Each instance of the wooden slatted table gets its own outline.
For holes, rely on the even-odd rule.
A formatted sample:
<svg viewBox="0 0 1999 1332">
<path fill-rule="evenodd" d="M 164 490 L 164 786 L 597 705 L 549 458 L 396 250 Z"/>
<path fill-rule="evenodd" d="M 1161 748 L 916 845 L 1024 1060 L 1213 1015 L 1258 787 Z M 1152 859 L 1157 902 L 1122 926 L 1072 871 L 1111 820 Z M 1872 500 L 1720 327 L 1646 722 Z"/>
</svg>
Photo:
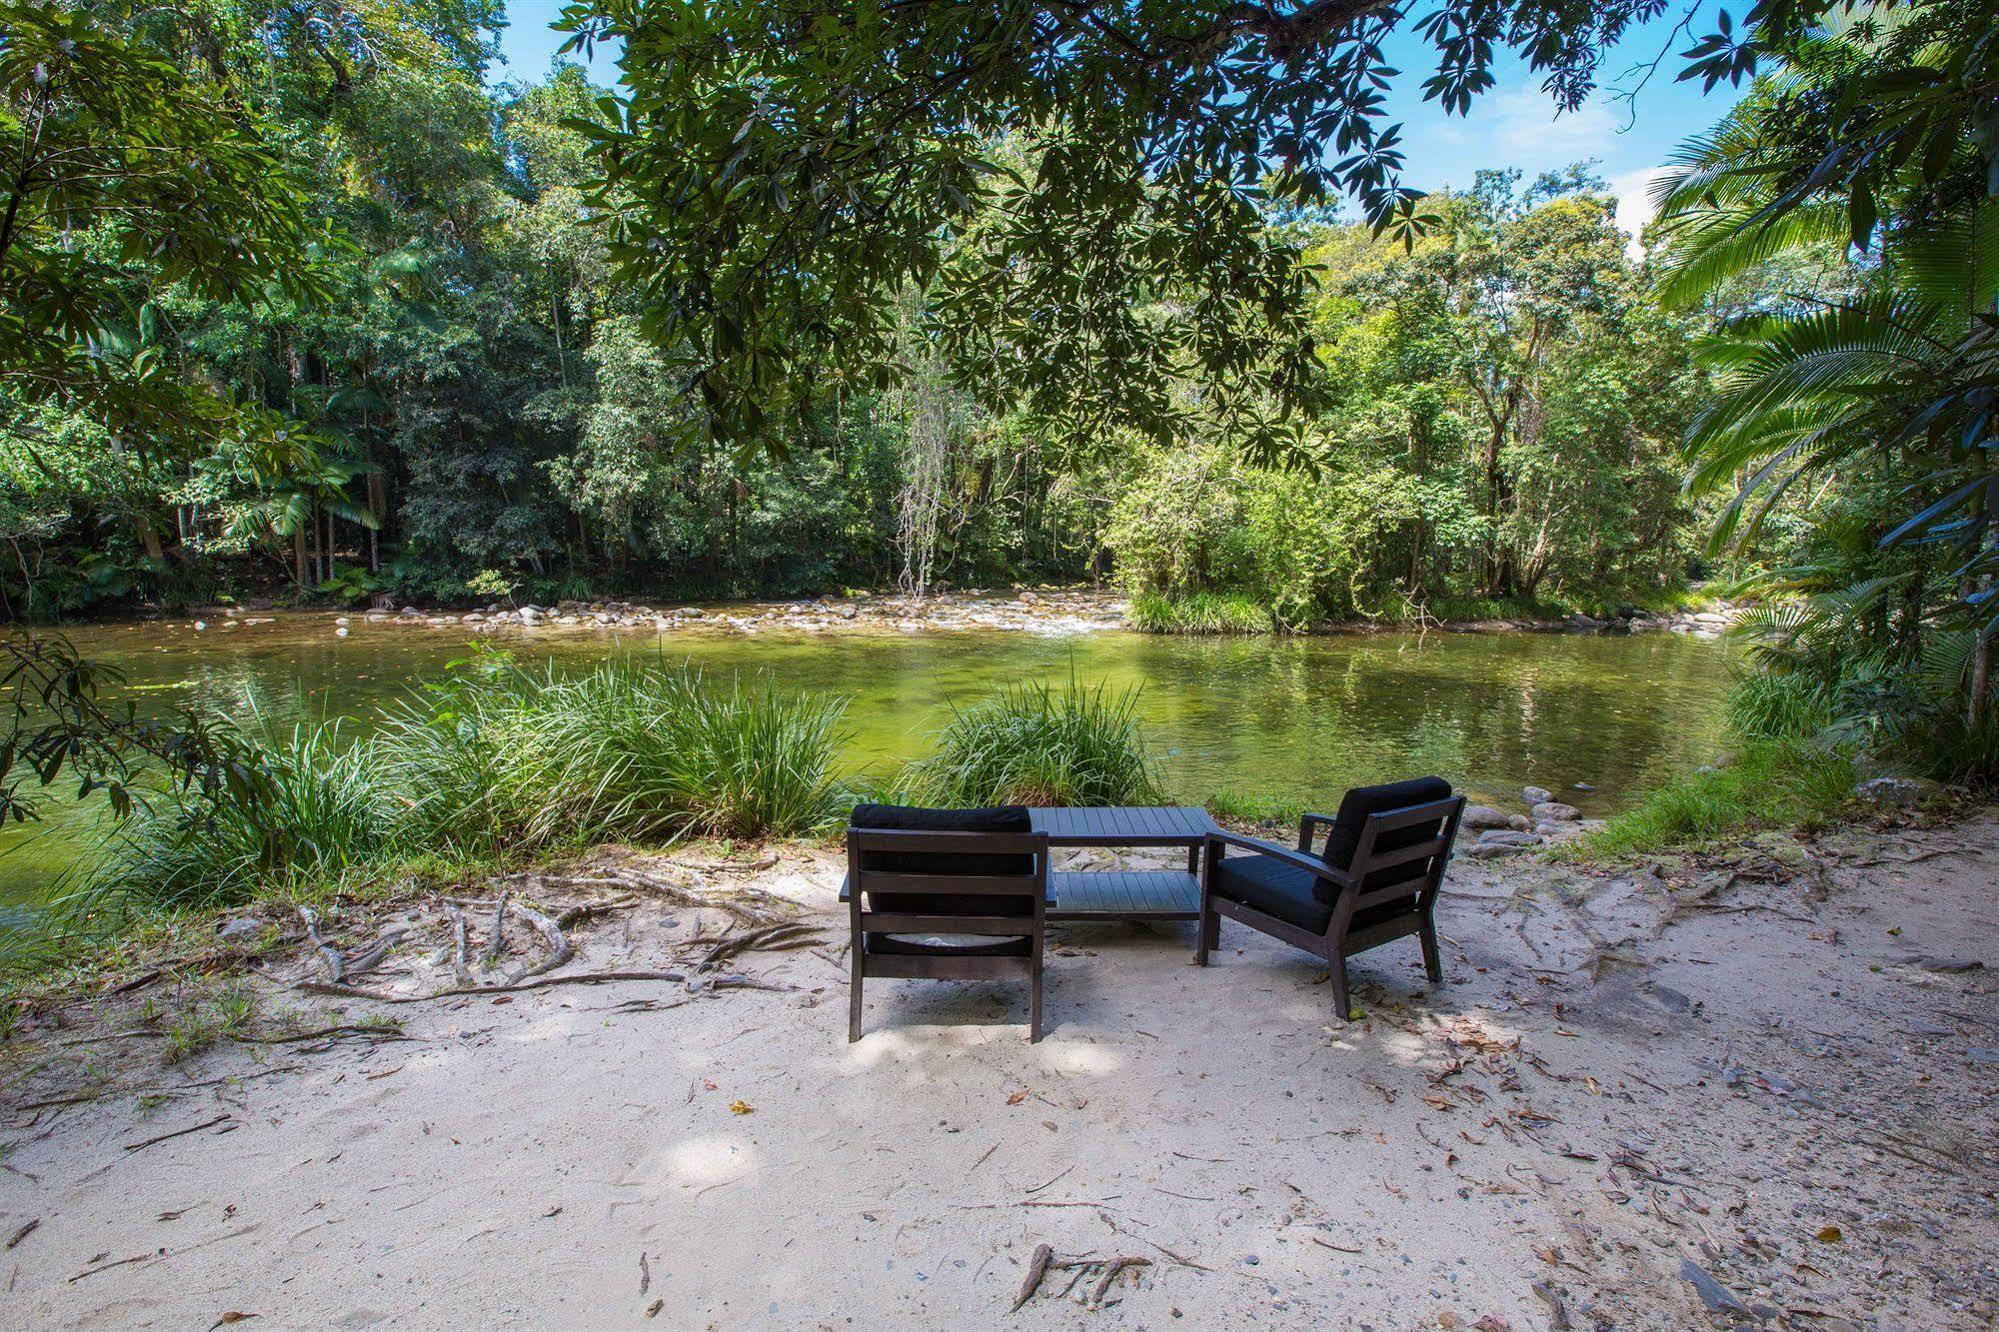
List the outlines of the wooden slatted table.
<svg viewBox="0 0 1999 1332">
<path fill-rule="evenodd" d="M 1047 833 L 1052 847 L 1126 849 L 1144 847 L 1179 847 L 1187 849 L 1187 870 L 1062 871 L 1051 874 L 1049 920 L 1195 921 L 1199 914 L 1198 864 L 1203 840 L 1217 825 L 1202 807 L 1035 808 L 1031 813 L 1033 831 Z"/>
</svg>

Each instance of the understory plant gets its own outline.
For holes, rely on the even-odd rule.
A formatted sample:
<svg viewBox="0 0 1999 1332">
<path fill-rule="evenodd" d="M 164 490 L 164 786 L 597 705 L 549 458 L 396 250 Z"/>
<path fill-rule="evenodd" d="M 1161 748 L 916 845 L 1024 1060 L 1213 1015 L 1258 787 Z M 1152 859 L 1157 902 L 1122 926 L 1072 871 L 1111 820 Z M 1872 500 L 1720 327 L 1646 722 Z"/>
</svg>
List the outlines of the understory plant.
<svg viewBox="0 0 1999 1332">
<path fill-rule="evenodd" d="M 1807 826 L 1832 816 L 1850 798 L 1856 775 L 1852 760 L 1840 752 L 1807 741 L 1752 741 L 1727 761 L 1673 777 L 1596 830 L 1557 850 L 1557 859 L 1606 858 L 1705 844 L 1730 835 L 1762 828 Z"/>
<path fill-rule="evenodd" d="M 265 887 L 331 879 L 386 850 L 389 825 L 383 814 L 384 785 L 367 744 L 355 741 L 342 719 L 299 722 L 288 731 L 250 728 L 241 736 L 245 751 L 255 757 L 264 779 L 254 793 L 210 795 L 194 784 L 168 783 L 155 790 L 113 834 L 103 855 L 81 883 L 70 905 L 90 908 L 112 899 L 133 898 L 164 908 L 203 908 L 243 900 Z"/>
<path fill-rule="evenodd" d="M 1276 627 L 1271 611 L 1254 597 L 1239 593 L 1196 592 L 1178 596 L 1149 590 L 1131 596 L 1126 617 L 1132 627 L 1142 632 L 1211 635 L 1269 633 Z"/>
<path fill-rule="evenodd" d="M 843 699 L 785 694 L 766 681 L 718 686 L 691 669 L 652 659 L 619 656 L 577 676 L 522 669 L 502 653 L 485 653 L 392 705 L 374 734 L 357 738 L 342 721 L 300 722 L 288 732 L 246 730 L 242 741 L 268 778 L 255 798 L 218 799 L 183 785 L 162 785 L 112 836 L 97 864 L 64 903 L 72 912 L 133 905 L 172 909 L 224 906 L 272 889 L 300 891 L 412 858 L 485 859 L 598 839 L 663 840 L 691 833 L 736 837 L 796 834 L 833 824 L 852 802 L 833 765 L 842 738 Z"/>
<path fill-rule="evenodd" d="M 1035 806 L 1104 806 L 1155 803 L 1162 799 L 1155 766 L 1146 746 L 1137 712 L 1138 689 L 1112 691 L 1103 683 L 1087 687 L 1072 679 L 1064 688 L 1033 681 L 1002 688 L 980 703 L 956 712 L 939 737 L 936 753 L 908 766 L 905 784 L 912 793 L 932 803 L 956 806 L 1019 804 Z"/>
</svg>

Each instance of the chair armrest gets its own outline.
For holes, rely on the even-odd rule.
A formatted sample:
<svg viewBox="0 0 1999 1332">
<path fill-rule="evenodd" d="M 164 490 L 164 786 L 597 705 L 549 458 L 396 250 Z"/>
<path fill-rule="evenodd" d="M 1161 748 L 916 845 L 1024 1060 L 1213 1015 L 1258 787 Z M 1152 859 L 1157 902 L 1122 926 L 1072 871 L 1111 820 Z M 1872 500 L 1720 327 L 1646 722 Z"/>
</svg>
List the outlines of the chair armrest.
<svg viewBox="0 0 1999 1332">
<path fill-rule="evenodd" d="M 1207 833 L 1208 842 L 1235 846 L 1274 858 L 1292 867 L 1312 874 L 1342 888 L 1351 886 L 1351 880 L 1346 873 L 1328 864 L 1319 857 L 1263 840 L 1224 831 Z"/>
<path fill-rule="evenodd" d="M 1301 816 L 1298 851 L 1310 853 L 1311 849 L 1311 842 L 1316 826 L 1320 824 L 1331 826 L 1336 822 L 1334 816 L 1324 814 L 1307 812 Z"/>
</svg>

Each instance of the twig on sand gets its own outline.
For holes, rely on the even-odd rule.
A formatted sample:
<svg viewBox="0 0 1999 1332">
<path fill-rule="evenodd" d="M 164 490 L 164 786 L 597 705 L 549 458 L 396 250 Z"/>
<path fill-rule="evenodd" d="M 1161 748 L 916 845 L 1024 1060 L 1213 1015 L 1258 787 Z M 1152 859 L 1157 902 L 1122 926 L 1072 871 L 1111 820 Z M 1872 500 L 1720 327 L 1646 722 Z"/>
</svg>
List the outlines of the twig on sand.
<svg viewBox="0 0 1999 1332">
<path fill-rule="evenodd" d="M 316 915 L 310 908 L 300 905 L 297 910 L 304 923 L 310 943 L 326 962 L 330 983 L 339 984 L 345 979 L 345 968 L 339 950 L 326 941 L 320 932 Z"/>
<path fill-rule="evenodd" d="M 67 1278 L 67 1283 L 72 1284 L 85 1278 L 103 1271 L 131 1264 L 152 1260 L 161 1256 L 165 1250 L 157 1252 L 149 1252 L 105 1263 L 85 1270 Z"/>
<path fill-rule="evenodd" d="M 1011 1312 L 1017 1312 L 1035 1295 L 1049 1268 L 1053 1255 L 1052 1246 L 1042 1242 L 1034 1250 L 1027 1273 L 1011 1307 Z"/>
<path fill-rule="evenodd" d="M 660 981 L 685 982 L 685 973 L 675 971 L 612 971 L 541 977 L 520 982 L 491 986 L 456 987 L 419 995 L 396 995 L 357 987 L 316 982 L 300 982 L 293 987 L 300 991 L 388 1003 L 418 1003 L 460 996 L 480 996 L 532 990 L 567 984 L 597 984 L 633 981 Z"/>
<path fill-rule="evenodd" d="M 1072 1164 L 1041 1184 L 1031 1187 L 1025 1191 L 1028 1196 L 1040 1193 L 1072 1172 L 1074 1168 Z"/>
<path fill-rule="evenodd" d="M 241 1043 L 256 1044 L 290 1044 L 343 1036 L 357 1036 L 376 1041 L 414 1041 L 422 1039 L 389 1028 L 354 1024 L 337 1024 L 298 1034 L 272 1037 L 235 1035 L 231 1038 Z"/>
<path fill-rule="evenodd" d="M 1152 1265 L 1150 1259 L 1129 1256 L 1115 1258 L 1108 1262 L 1102 1275 L 1087 1302 L 1088 1307 L 1094 1309 L 1101 1308 L 1105 1297 L 1116 1280 L 1123 1272 Z"/>
<path fill-rule="evenodd" d="M 25 1223 L 13 1232 L 4 1246 L 5 1249 L 11 1250 L 41 1225 L 41 1218 L 34 1218 Z"/>
<path fill-rule="evenodd" d="M 122 1149 L 128 1152 L 135 1152 L 159 1143 L 214 1127 L 233 1120 L 233 1115 L 226 1113 L 211 1120 L 133 1143 L 124 1144 Z"/>
</svg>

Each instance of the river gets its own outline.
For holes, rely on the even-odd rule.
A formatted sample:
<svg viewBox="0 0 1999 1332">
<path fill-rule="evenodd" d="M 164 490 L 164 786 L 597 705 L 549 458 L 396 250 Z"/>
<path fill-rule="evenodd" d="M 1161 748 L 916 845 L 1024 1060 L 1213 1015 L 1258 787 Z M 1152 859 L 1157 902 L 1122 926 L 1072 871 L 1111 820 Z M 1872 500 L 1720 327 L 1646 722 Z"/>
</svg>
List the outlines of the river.
<svg viewBox="0 0 1999 1332">
<path fill-rule="evenodd" d="M 482 635 L 524 659 L 584 663 L 616 650 L 659 652 L 717 675 L 764 671 L 788 688 L 847 695 L 851 767 L 877 767 L 924 752 L 953 706 L 969 706 L 997 685 L 1029 678 L 1140 687 L 1142 714 L 1169 793 L 1196 802 L 1219 790 L 1292 799 L 1330 809 L 1347 786 L 1434 772 L 1476 795 L 1515 805 L 1522 784 L 1548 786 L 1592 816 L 1610 813 L 1671 772 L 1706 761 L 1716 751 L 1732 653 L 1725 645 L 1674 634 L 1381 633 L 1287 639 L 1162 637 L 1112 631 L 1047 636 L 1008 630 L 741 634 L 682 628 L 671 633 L 550 626 Z M 328 613 L 218 617 L 203 630 L 186 620 L 82 626 L 63 631 L 84 654 L 123 670 L 127 692 L 151 712 L 191 705 L 277 720 L 342 715 L 364 729 L 382 703 L 469 653 L 470 629 L 353 619 L 344 638 Z M 0 901 L 39 897 L 63 869 L 91 852 L 103 820 L 51 800 L 44 825 L 0 833 Z"/>
</svg>

